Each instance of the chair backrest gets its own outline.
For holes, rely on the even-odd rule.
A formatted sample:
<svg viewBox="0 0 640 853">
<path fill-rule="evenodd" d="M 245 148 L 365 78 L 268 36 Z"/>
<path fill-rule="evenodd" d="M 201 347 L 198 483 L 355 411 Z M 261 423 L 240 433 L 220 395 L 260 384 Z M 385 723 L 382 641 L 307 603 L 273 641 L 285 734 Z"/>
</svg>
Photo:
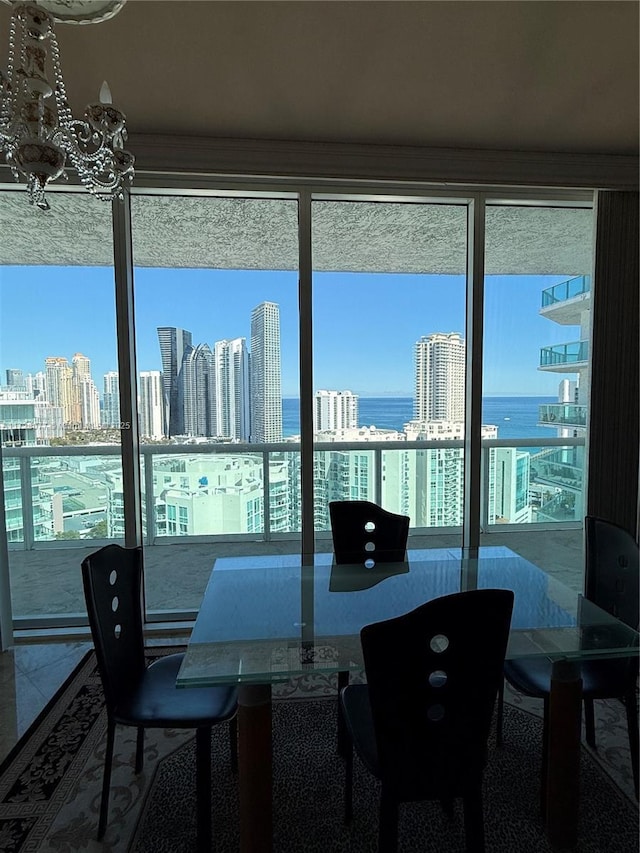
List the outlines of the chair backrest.
<svg viewBox="0 0 640 853">
<path fill-rule="evenodd" d="M 445 596 L 428 602 L 405 615 L 364 627 L 361 632 L 364 660 L 383 784 L 390 785 L 400 800 L 462 796 L 481 783 L 486 759 L 487 742 L 497 693 L 503 676 L 503 666 L 509 633 L 514 594 L 510 590 L 482 589 Z"/>
<path fill-rule="evenodd" d="M 588 515 L 585 519 L 585 546 L 586 558 L 585 581 L 585 595 L 591 601 L 631 627 L 637 630 L 639 621 L 639 581 L 640 569 L 638 545 L 630 533 L 616 524 Z"/>
<path fill-rule="evenodd" d="M 335 562 L 339 564 L 349 564 L 366 563 L 372 567 L 379 562 L 401 562 L 405 560 L 410 517 L 388 512 L 372 502 L 355 500 L 356 501 L 334 501 L 329 503 Z"/>
<path fill-rule="evenodd" d="M 141 593 L 142 575 L 142 552 L 140 548 L 124 548 L 115 544 L 111 544 L 86 557 L 82 563 L 83 584 L 88 615 L 108 710 L 113 710 L 121 696 L 126 696 L 139 679 L 145 667 Z"/>
</svg>

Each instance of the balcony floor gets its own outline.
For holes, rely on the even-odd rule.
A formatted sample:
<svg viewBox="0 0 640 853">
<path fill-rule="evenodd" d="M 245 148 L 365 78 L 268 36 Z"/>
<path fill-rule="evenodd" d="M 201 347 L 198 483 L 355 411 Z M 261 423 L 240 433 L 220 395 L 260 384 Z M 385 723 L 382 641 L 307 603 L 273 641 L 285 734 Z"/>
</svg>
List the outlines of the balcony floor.
<svg viewBox="0 0 640 853">
<path fill-rule="evenodd" d="M 147 608 L 159 618 L 175 610 L 187 613 L 197 611 L 214 562 L 217 557 L 251 554 L 274 555 L 299 552 L 299 540 L 269 542 L 201 543 L 189 542 L 145 547 L 146 592 Z M 75 615 L 80 617 L 85 613 L 80 570 L 80 563 L 85 556 L 95 550 L 96 545 L 78 548 L 45 548 L 29 551 L 10 551 L 9 558 L 14 618 Z M 561 583 L 577 591 L 582 591 L 583 555 L 583 535 L 581 530 L 514 531 L 483 534 L 481 546 L 504 545 L 545 570 Z M 409 548 L 456 548 L 460 546 L 460 535 L 410 536 Z M 331 539 L 318 539 L 317 551 L 331 551 Z"/>
</svg>

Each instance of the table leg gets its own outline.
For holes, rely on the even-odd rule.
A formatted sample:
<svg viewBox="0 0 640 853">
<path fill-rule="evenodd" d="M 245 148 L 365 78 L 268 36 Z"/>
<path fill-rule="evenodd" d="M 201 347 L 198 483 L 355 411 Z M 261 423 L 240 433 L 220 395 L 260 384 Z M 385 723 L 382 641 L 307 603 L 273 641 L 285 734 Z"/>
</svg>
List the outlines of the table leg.
<svg viewBox="0 0 640 853">
<path fill-rule="evenodd" d="M 582 682 L 578 663 L 560 660 L 553 663 L 549 707 L 547 764 L 546 793 L 545 823 L 549 840 L 554 848 L 567 849 L 575 847 L 577 840 L 580 762 L 581 708 Z"/>
<path fill-rule="evenodd" d="M 271 685 L 244 685 L 239 687 L 238 732 L 239 758 L 238 762 L 239 786 L 240 853 L 269 853 L 272 848 L 272 746 Z"/>
</svg>

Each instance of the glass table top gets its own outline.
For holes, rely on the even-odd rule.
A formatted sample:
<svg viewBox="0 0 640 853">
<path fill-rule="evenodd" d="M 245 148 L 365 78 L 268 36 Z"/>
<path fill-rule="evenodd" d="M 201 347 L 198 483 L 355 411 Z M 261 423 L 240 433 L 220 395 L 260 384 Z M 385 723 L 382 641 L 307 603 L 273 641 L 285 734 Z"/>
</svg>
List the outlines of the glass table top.
<svg viewBox="0 0 640 853">
<path fill-rule="evenodd" d="M 638 634 L 510 549 L 500 546 L 480 548 L 479 558 L 463 558 L 459 549 L 408 550 L 405 563 L 378 562 L 373 565 L 335 565 L 331 554 L 316 554 L 314 565 L 301 565 L 300 555 L 224 557 L 215 562 L 177 681 L 179 687 L 202 686 L 231 681 L 242 683 L 270 683 L 313 672 L 322 673 L 363 669 L 359 632 L 363 625 L 400 615 L 433 598 L 475 588 L 504 588 L 514 590 L 515 598 L 507 658 L 543 656 L 551 660 L 638 656 Z"/>
</svg>

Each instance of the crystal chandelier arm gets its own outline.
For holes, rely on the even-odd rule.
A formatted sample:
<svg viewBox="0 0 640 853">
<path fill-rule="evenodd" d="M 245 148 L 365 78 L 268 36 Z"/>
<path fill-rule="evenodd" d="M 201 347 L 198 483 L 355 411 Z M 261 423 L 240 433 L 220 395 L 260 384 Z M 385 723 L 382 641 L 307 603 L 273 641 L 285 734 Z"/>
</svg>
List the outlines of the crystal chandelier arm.
<svg viewBox="0 0 640 853">
<path fill-rule="evenodd" d="M 124 186 L 132 180 L 134 172 L 134 156 L 123 148 L 126 136 L 125 115 L 110 103 L 110 97 L 100 97 L 103 102 L 88 105 L 83 119 L 73 119 L 61 70 L 59 45 L 54 30 L 54 20 L 48 11 L 32 2 L 15 3 L 11 19 L 7 74 L 0 75 L 0 146 L 17 181 L 22 174 L 27 180 L 27 188 L 30 202 L 46 210 L 45 188 L 49 182 L 65 176 L 66 159 L 76 169 L 81 181 L 87 189 L 99 198 L 109 201 L 122 196 Z M 49 83 L 46 73 L 47 59 L 53 68 L 53 86 Z"/>
</svg>

